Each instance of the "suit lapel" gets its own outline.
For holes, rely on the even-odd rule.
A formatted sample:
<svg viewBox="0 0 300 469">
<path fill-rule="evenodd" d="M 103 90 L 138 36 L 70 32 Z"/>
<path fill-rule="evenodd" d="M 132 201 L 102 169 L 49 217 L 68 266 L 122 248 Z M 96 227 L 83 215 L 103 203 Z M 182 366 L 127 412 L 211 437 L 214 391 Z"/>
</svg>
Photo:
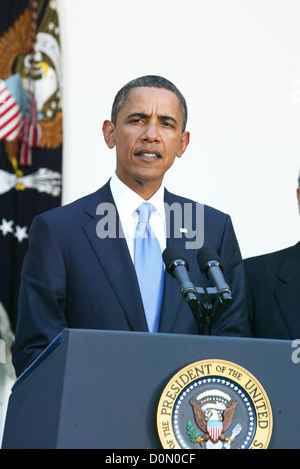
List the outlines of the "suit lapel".
<svg viewBox="0 0 300 469">
<path fill-rule="evenodd" d="M 108 183 L 93 195 L 90 199 L 85 211 L 92 217 L 90 221 L 83 226 L 84 230 L 102 267 L 123 310 L 132 329 L 138 331 L 147 331 L 147 325 L 134 267 L 130 255 L 125 238 L 122 234 L 122 229 L 119 229 L 119 217 L 110 189 L 109 183 Z M 103 238 L 104 227 L 109 231 L 109 236 Z M 99 274 L 99 288 L 101 288 L 101 278 Z"/>
<path fill-rule="evenodd" d="M 275 291 L 275 295 L 278 305 L 287 325 L 287 327 L 292 338 L 294 337 L 296 331 L 300 332 L 300 297 L 299 293 L 300 287 L 300 242 L 297 245 L 289 249 L 287 254 L 277 274 L 282 283 Z"/>
</svg>

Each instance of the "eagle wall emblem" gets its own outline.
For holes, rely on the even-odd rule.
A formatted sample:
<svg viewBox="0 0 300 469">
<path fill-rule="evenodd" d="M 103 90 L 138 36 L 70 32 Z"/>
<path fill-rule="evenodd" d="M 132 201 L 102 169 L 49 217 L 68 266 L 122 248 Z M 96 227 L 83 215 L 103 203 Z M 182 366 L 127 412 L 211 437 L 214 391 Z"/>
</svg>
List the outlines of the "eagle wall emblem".
<svg viewBox="0 0 300 469">
<path fill-rule="evenodd" d="M 32 147 L 49 150 L 55 150 L 62 146 L 63 140 L 62 113 L 62 73 L 60 36 L 56 0 L 28 0 L 28 6 L 25 10 L 9 29 L 0 38 L 0 140 L 4 140 L 6 154 L 14 172 L 12 173 L 4 169 L 0 169 L 0 195 L 9 191 L 13 188 L 20 191 L 29 188 L 55 196 L 60 196 L 62 183 L 61 173 L 40 165 L 41 170 L 31 172 L 30 168 L 33 164 Z"/>
</svg>

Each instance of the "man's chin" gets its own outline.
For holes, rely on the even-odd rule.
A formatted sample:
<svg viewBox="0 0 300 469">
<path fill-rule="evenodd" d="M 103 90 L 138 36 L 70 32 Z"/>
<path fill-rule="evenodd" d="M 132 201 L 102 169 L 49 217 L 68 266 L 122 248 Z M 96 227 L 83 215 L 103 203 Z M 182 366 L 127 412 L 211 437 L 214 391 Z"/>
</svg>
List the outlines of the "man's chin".
<svg viewBox="0 0 300 469">
<path fill-rule="evenodd" d="M 142 185 L 149 184 L 153 183 L 154 185 L 156 183 L 160 185 L 162 180 L 162 178 L 154 177 L 156 176 L 148 174 L 150 175 L 144 174 L 146 175 L 137 176 L 134 178 L 136 182 Z"/>
</svg>

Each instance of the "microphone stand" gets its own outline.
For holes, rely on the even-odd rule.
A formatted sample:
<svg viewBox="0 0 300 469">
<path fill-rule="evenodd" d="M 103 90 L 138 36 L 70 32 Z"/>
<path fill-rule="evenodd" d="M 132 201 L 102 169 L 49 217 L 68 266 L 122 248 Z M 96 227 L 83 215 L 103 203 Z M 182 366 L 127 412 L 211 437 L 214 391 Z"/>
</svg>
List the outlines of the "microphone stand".
<svg viewBox="0 0 300 469">
<path fill-rule="evenodd" d="M 192 311 L 198 327 L 198 331 L 199 335 L 209 335 L 212 323 L 212 305 L 209 299 L 209 295 L 218 295 L 218 290 L 214 287 L 210 287 L 205 289 L 201 287 L 196 287 L 196 290 L 199 295 L 200 301 L 191 303 L 189 305 Z M 198 310 L 200 306 L 200 311 Z"/>
<path fill-rule="evenodd" d="M 205 301 L 201 301 L 200 303 L 202 319 L 202 335 L 209 335 L 210 333 L 211 326 L 212 322 L 212 304 L 207 300 L 209 299 L 205 299 Z"/>
</svg>

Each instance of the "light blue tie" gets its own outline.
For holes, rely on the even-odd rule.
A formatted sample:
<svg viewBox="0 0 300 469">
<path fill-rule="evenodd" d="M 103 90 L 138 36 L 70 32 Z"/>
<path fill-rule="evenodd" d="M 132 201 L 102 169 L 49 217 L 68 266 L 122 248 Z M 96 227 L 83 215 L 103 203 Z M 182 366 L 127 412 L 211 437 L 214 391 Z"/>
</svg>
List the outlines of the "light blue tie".
<svg viewBox="0 0 300 469">
<path fill-rule="evenodd" d="M 163 290 L 164 276 L 164 270 L 161 249 L 158 241 L 153 232 L 149 223 L 152 207 L 151 203 L 144 203 L 136 209 L 139 216 L 136 232 L 134 251 L 134 262 L 145 312 L 148 325 L 149 332 L 157 332 L 159 324 L 161 306 Z"/>
</svg>

